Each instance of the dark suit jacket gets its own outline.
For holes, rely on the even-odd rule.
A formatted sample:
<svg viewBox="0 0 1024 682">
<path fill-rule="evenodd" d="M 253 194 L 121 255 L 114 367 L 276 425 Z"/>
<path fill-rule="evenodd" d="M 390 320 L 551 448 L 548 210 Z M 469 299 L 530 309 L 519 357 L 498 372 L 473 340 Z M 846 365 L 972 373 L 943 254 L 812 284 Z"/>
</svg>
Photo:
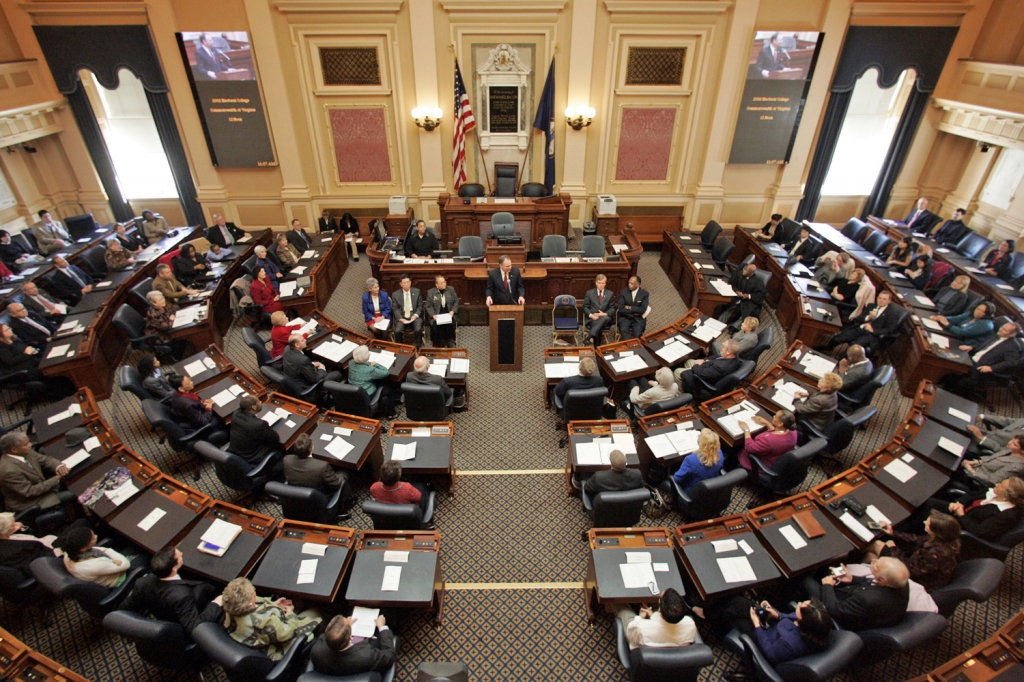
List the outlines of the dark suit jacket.
<svg viewBox="0 0 1024 682">
<path fill-rule="evenodd" d="M 504 286 L 503 276 L 500 266 L 489 271 L 486 296 L 492 298 L 494 305 L 516 305 L 520 297 L 525 297 L 525 289 L 519 269 L 513 266 L 509 273 L 509 285 L 511 293 L 507 292 Z"/>
<path fill-rule="evenodd" d="M 837 372 L 843 380 L 842 390 L 844 394 L 848 394 L 860 387 L 870 379 L 874 369 L 873 364 L 870 359 L 866 359 L 863 363 L 851 367 L 845 372 Z"/>
<path fill-rule="evenodd" d="M 982 269 L 991 268 L 997 271 L 995 275 L 1005 280 L 1013 261 L 1013 253 L 1008 253 L 1002 258 L 997 259 L 1000 254 L 998 248 L 994 248 L 987 255 L 980 266 Z"/>
<path fill-rule="evenodd" d="M 587 291 L 584 298 L 583 312 L 587 319 L 588 327 L 592 321 L 589 319 L 589 315 L 599 312 L 604 312 L 610 317 L 614 317 L 616 308 L 614 292 L 606 287 L 604 290 L 600 299 L 598 299 L 598 292 L 596 288 Z"/>
<path fill-rule="evenodd" d="M 911 211 L 903 222 L 909 226 L 911 220 L 914 219 L 915 214 L 918 214 L 913 226 L 915 229 L 930 226 L 935 219 L 935 214 L 927 210 L 921 211 L 919 213 L 916 208 Z"/>
<path fill-rule="evenodd" d="M 315 641 L 310 654 L 310 659 L 316 672 L 339 677 L 355 675 L 373 671 L 384 673 L 396 662 L 394 639 L 390 628 L 377 632 L 376 636 L 356 644 L 341 652 L 331 651 L 322 635 Z"/>
<path fill-rule="evenodd" d="M 26 344 L 41 348 L 47 343 L 47 339 L 55 330 L 55 325 L 51 322 L 47 321 L 37 313 L 29 311 L 28 315 L 33 321 L 49 330 L 49 334 L 45 334 L 22 319 L 11 317 L 10 324 L 11 329 L 18 338 Z"/>
<path fill-rule="evenodd" d="M 219 226 L 215 224 L 207 229 L 205 235 L 207 240 L 211 243 L 215 243 L 225 249 L 228 245 Z M 226 222 L 225 226 L 236 241 L 247 234 L 231 222 Z"/>
<path fill-rule="evenodd" d="M 644 487 L 642 475 L 638 469 L 627 468 L 621 473 L 611 469 L 599 471 L 593 474 L 586 482 L 584 487 L 585 492 L 592 497 L 601 492 L 610 491 L 619 491 L 632 490 Z"/>
<path fill-rule="evenodd" d="M 397 321 L 403 318 L 404 314 L 405 298 L 405 292 L 400 288 L 391 294 L 391 307 L 394 318 Z M 422 294 L 418 288 L 413 287 L 409 289 L 410 301 L 410 316 L 414 315 L 418 315 L 420 320 L 424 318 Z"/>
<path fill-rule="evenodd" d="M 221 57 L 213 47 L 208 48 L 201 45 L 197 45 L 195 51 L 195 56 L 198 70 L 200 71 L 198 78 L 202 80 L 209 80 L 208 72 L 218 73 L 227 69 L 222 62 Z"/>
<path fill-rule="evenodd" d="M 934 234 L 934 240 L 941 244 L 954 244 L 961 240 L 970 230 L 962 220 L 947 220 Z"/>
<path fill-rule="evenodd" d="M 425 372 L 412 371 L 407 373 L 405 381 L 418 384 L 440 386 L 442 390 L 442 394 L 446 402 L 452 394 L 452 389 L 447 385 L 442 377 Z"/>
<path fill-rule="evenodd" d="M 567 377 L 561 380 L 555 387 L 554 392 L 558 397 L 563 398 L 569 390 L 600 388 L 604 386 L 603 382 L 600 376 L 596 374 L 585 377 L 577 374 L 571 377 Z"/>
<path fill-rule="evenodd" d="M 288 485 L 317 489 L 329 497 L 344 484 L 345 479 L 340 477 L 327 462 L 310 457 L 301 458 L 295 455 L 286 455 L 283 460 L 284 473 Z"/>
<path fill-rule="evenodd" d="M 318 226 L 319 232 L 333 232 L 337 231 L 338 225 L 333 217 L 326 219 L 322 217 L 318 219 Z"/>
<path fill-rule="evenodd" d="M 637 289 L 635 303 L 632 297 L 632 291 L 627 287 L 621 291 L 618 304 L 619 319 L 640 319 L 647 310 L 649 303 L 649 292 L 641 287 Z"/>
<path fill-rule="evenodd" d="M 960 523 L 962 529 L 988 541 L 995 541 L 1019 522 L 1024 514 L 1024 508 L 1014 507 L 1001 512 L 995 504 L 982 504 L 957 518 Z M 987 491 L 972 493 L 961 497 L 957 500 L 966 508 L 974 501 L 985 498 Z"/>
<path fill-rule="evenodd" d="M 312 360 L 301 351 L 289 347 L 284 350 L 282 369 L 283 373 L 307 387 L 321 380 L 327 372 L 314 366 Z"/>
<path fill-rule="evenodd" d="M 83 296 L 82 291 L 83 285 L 78 283 L 70 276 L 60 270 L 55 268 L 52 272 L 51 277 L 54 287 L 59 298 L 72 305 L 77 304 Z M 75 266 L 69 264 L 68 269 L 73 271 L 87 285 L 92 284 L 94 279 Z"/>
<path fill-rule="evenodd" d="M 899 317 L 901 309 L 893 303 L 891 301 L 883 313 L 870 322 L 874 330 L 872 333 L 877 337 L 891 335 L 897 333 Z M 859 325 L 865 323 L 869 314 L 877 308 L 877 304 L 869 304 L 865 309 L 865 313 L 860 319 Z"/>
<path fill-rule="evenodd" d="M 828 612 L 837 623 L 845 629 L 856 631 L 868 629 L 894 626 L 901 622 L 905 616 L 909 599 L 909 586 L 897 589 L 874 584 L 870 578 L 854 577 L 851 584 L 821 585 L 821 598 Z"/>
<path fill-rule="evenodd" d="M 20 340 L 9 344 L 0 343 L 0 372 L 5 374 L 25 370 L 34 371 L 38 366 L 41 358 L 40 354 L 30 355 L 23 353 L 28 345 Z"/>
<path fill-rule="evenodd" d="M 33 560 L 42 557 L 53 556 L 53 550 L 38 542 L 27 540 L 0 539 L 0 566 L 21 570 L 26 579 L 32 576 L 28 566 Z"/>
<path fill-rule="evenodd" d="M 289 243 L 298 251 L 300 255 L 311 247 L 312 241 L 304 229 L 297 232 L 293 229 L 289 229 L 286 234 Z"/>
<path fill-rule="evenodd" d="M 770 71 L 776 71 L 783 68 L 784 62 L 788 61 L 788 57 L 785 52 L 781 47 L 776 48 L 776 53 L 773 55 L 770 43 L 767 40 L 758 56 L 756 67 L 758 73 L 765 70 Z"/>
<path fill-rule="evenodd" d="M 690 370 L 697 376 L 710 383 L 715 383 L 726 375 L 738 369 L 742 361 L 739 357 L 727 358 L 723 356 L 717 356 L 708 359 L 703 363 L 694 367 Z"/>
<path fill-rule="evenodd" d="M 800 246 L 794 250 L 791 247 L 791 258 L 795 263 L 797 256 L 802 257 L 801 263 L 811 263 L 814 259 L 813 257 L 817 247 L 817 242 L 810 238 L 807 238 Z M 794 242 L 792 246 L 796 246 L 796 242 Z M 799 235 L 796 240 L 799 241 Z"/>
<path fill-rule="evenodd" d="M 280 439 L 277 431 L 258 416 L 247 410 L 240 408 L 233 413 L 230 431 L 230 439 L 228 450 L 254 465 L 280 445 Z"/>
<path fill-rule="evenodd" d="M 222 622 L 224 615 L 222 608 L 211 600 L 217 595 L 217 591 L 213 586 L 201 581 L 187 580 L 162 580 L 150 573 L 137 580 L 132 591 L 119 608 L 135 612 L 143 615 L 150 614 L 159 620 L 178 623 L 189 633 L 200 624 L 211 622 Z"/>
<path fill-rule="evenodd" d="M 16 264 L 17 259 L 23 256 L 32 255 L 19 244 L 13 241 L 8 244 L 0 244 L 0 259 L 12 270 L 16 267 L 21 268 Z"/>
<path fill-rule="evenodd" d="M 50 319 L 49 311 L 43 305 L 27 295 L 23 295 L 21 302 L 31 313 L 37 313 L 45 319 Z M 42 297 L 56 305 L 58 302 L 41 289 L 39 289 L 39 296 Z M 54 314 L 59 316 L 59 312 Z"/>
<path fill-rule="evenodd" d="M 729 279 L 730 285 L 735 291 L 750 295 L 750 299 L 734 299 L 733 303 L 739 303 L 741 316 L 756 316 L 767 294 L 766 288 L 756 273 L 747 278 L 742 273 L 742 269 L 737 269 Z"/>
<path fill-rule="evenodd" d="M 169 402 L 169 408 L 176 421 L 188 429 L 200 428 L 212 422 L 217 416 L 211 411 L 206 409 L 201 402 L 185 396 L 179 391 L 175 391 Z"/>
<path fill-rule="evenodd" d="M 1009 372 L 1020 364 L 1023 349 L 1019 339 L 1011 338 L 999 344 L 987 352 L 975 363 L 975 367 L 990 366 L 994 372 L 999 373 Z M 995 334 L 973 345 L 971 355 L 994 341 L 997 335 Z"/>
</svg>

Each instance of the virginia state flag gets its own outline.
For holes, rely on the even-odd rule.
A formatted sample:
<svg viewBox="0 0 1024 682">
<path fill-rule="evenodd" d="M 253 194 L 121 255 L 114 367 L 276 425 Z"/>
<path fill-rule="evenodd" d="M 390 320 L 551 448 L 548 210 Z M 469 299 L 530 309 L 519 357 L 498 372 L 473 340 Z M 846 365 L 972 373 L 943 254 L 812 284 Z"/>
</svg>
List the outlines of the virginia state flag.
<svg viewBox="0 0 1024 682">
<path fill-rule="evenodd" d="M 552 59 L 539 105 L 533 125 L 534 128 L 543 132 L 546 138 L 545 171 L 544 183 L 548 195 L 552 195 L 555 181 L 555 159 L 554 132 L 555 104 L 554 59 Z"/>
</svg>

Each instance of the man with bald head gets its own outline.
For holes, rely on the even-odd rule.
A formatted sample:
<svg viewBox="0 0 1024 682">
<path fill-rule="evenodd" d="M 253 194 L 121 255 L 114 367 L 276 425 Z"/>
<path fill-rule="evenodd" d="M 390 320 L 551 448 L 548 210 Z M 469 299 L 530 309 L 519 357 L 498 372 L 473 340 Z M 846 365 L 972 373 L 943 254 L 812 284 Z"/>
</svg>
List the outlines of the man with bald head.
<svg viewBox="0 0 1024 682">
<path fill-rule="evenodd" d="M 41 291 L 33 281 L 26 281 L 22 287 L 22 302 L 29 311 L 37 314 L 45 320 L 60 324 L 67 312 L 67 305 L 54 300 L 47 294 Z"/>
<path fill-rule="evenodd" d="M 11 317 L 10 326 L 15 335 L 26 344 L 40 350 L 51 340 L 56 328 L 56 324 L 45 320 L 40 316 L 27 310 L 25 306 L 19 303 L 12 303 L 6 308 Z"/>
<path fill-rule="evenodd" d="M 433 385 L 441 387 L 444 399 L 447 403 L 448 398 L 453 395 L 453 389 L 446 383 L 442 377 L 428 372 L 431 365 L 431 359 L 421 355 L 415 359 L 413 367 L 414 371 L 407 374 L 405 381 L 416 384 Z M 461 390 L 456 392 L 453 407 L 460 408 L 465 405 L 465 397 Z"/>
<path fill-rule="evenodd" d="M 599 471 L 593 474 L 586 482 L 584 486 L 584 492 L 591 498 L 604 491 L 619 491 L 632 490 L 644 487 L 642 475 L 638 469 L 627 469 L 627 458 L 620 450 L 614 450 L 609 454 L 610 469 Z"/>
<path fill-rule="evenodd" d="M 871 577 L 854 577 L 842 566 L 841 575 L 830 574 L 820 580 L 820 585 L 812 578 L 804 578 L 804 587 L 810 597 L 820 598 L 831 616 L 842 628 L 853 631 L 895 626 L 901 622 L 906 614 L 909 601 L 909 570 L 900 560 L 890 557 L 881 557 L 871 563 Z"/>
</svg>

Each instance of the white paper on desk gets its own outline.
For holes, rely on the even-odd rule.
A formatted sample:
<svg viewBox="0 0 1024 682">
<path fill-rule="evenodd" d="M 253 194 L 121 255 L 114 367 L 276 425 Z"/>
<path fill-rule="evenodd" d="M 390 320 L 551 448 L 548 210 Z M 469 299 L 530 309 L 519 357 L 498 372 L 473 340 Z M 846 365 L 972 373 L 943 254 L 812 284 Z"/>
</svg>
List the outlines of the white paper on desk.
<svg viewBox="0 0 1024 682">
<path fill-rule="evenodd" d="M 302 259 L 309 259 L 315 257 L 317 251 L 313 250 L 305 250 L 301 256 Z"/>
<path fill-rule="evenodd" d="M 797 550 L 807 546 L 807 542 L 802 538 L 800 534 L 791 523 L 780 528 L 780 534 L 789 542 L 793 549 Z"/>
<path fill-rule="evenodd" d="M 68 469 L 72 469 L 80 463 L 89 459 L 89 454 L 85 448 L 74 453 L 70 456 L 61 461 Z"/>
<path fill-rule="evenodd" d="M 414 438 L 426 438 L 431 436 L 431 432 L 429 427 L 415 427 L 410 430 L 410 436 Z"/>
<path fill-rule="evenodd" d="M 821 315 L 828 315 L 829 311 L 826 309 L 818 307 L 817 309 L 816 307 L 816 312 Z"/>
<path fill-rule="evenodd" d="M 621 351 L 618 353 L 618 357 L 623 358 L 630 357 L 634 355 L 634 352 L 630 350 L 625 350 L 627 351 Z"/>
<path fill-rule="evenodd" d="M 647 588 L 650 583 L 657 583 L 651 563 L 624 563 L 619 565 L 625 589 L 630 589 Z"/>
<path fill-rule="evenodd" d="M 949 349 L 949 339 L 946 337 L 934 334 L 929 334 L 929 340 L 934 344 L 939 347 L 943 349 Z"/>
<path fill-rule="evenodd" d="M 82 410 L 81 405 L 76 402 L 69 404 L 68 411 L 72 414 L 81 414 Z"/>
<path fill-rule="evenodd" d="M 969 414 L 963 412 L 953 407 L 948 407 L 948 413 L 952 416 L 966 422 L 971 423 L 972 419 Z"/>
<path fill-rule="evenodd" d="M 923 305 L 928 306 L 932 306 L 934 305 L 930 298 L 920 295 L 915 295 L 914 297 L 917 302 Z"/>
<path fill-rule="evenodd" d="M 408 563 L 409 557 L 409 551 L 404 551 L 390 550 L 384 552 L 383 561 L 393 563 Z"/>
<path fill-rule="evenodd" d="M 202 361 L 205 366 L 209 369 L 214 369 L 216 366 L 216 364 L 212 358 L 208 357 L 204 357 Z"/>
<path fill-rule="evenodd" d="M 935 251 L 941 253 L 949 253 L 951 249 L 945 248 L 936 248 Z"/>
<path fill-rule="evenodd" d="M 377 319 L 373 326 L 375 329 L 383 331 L 383 330 L 387 330 L 390 324 L 390 319 L 383 317 Z"/>
<path fill-rule="evenodd" d="M 202 535 L 200 539 L 205 542 L 216 547 L 223 548 L 229 547 L 230 545 L 242 530 L 241 526 L 219 519 L 214 519 L 212 524 Z"/>
<path fill-rule="evenodd" d="M 942 325 L 936 321 L 926 318 L 921 318 L 921 323 L 927 328 L 936 331 L 942 331 Z"/>
<path fill-rule="evenodd" d="M 446 376 L 448 367 L 446 365 L 436 364 L 432 363 L 432 364 L 428 366 L 428 373 L 434 375 L 444 378 Z"/>
<path fill-rule="evenodd" d="M 306 266 L 296 266 L 289 271 L 289 274 L 294 275 L 303 275 L 307 268 Z"/>
<path fill-rule="evenodd" d="M 416 443 L 410 443 L 408 444 L 395 444 L 392 451 L 391 459 L 395 461 L 403 461 L 413 459 L 416 453 Z"/>
<path fill-rule="evenodd" d="M 1013 291 L 1013 287 L 1009 285 L 1005 284 L 997 284 L 996 286 L 1001 289 L 1011 291 Z"/>
<path fill-rule="evenodd" d="M 400 581 L 402 572 L 402 566 L 385 566 L 383 577 L 381 591 L 386 592 L 395 592 L 399 590 Z"/>
<path fill-rule="evenodd" d="M 958 457 L 962 457 L 965 450 L 964 447 L 945 437 L 940 437 L 938 441 L 938 446 L 950 452 Z"/>
<path fill-rule="evenodd" d="M 979 274 L 984 274 L 985 271 L 979 268 L 971 266 L 968 266 L 964 268 L 972 273 Z"/>
<path fill-rule="evenodd" d="M 137 527 L 147 532 L 162 518 L 166 515 L 166 511 L 158 507 L 153 509 L 150 513 L 137 524 Z"/>
<path fill-rule="evenodd" d="M 740 540 L 737 545 L 743 550 L 745 554 L 750 555 L 754 553 L 753 548 L 744 540 Z"/>
<path fill-rule="evenodd" d="M 688 249 L 689 252 L 692 253 L 700 254 L 704 252 L 700 249 Z"/>
<path fill-rule="evenodd" d="M 64 345 L 53 346 L 46 357 L 47 359 L 51 358 L 64 356 L 70 347 L 70 344 L 62 344 Z"/>
<path fill-rule="evenodd" d="M 703 341 L 708 342 L 714 339 L 719 335 L 719 331 L 707 325 L 702 325 L 702 326 L 694 330 L 691 335 Z"/>
<path fill-rule="evenodd" d="M 469 371 L 469 358 L 452 358 L 449 368 L 452 374 L 467 374 Z"/>
<path fill-rule="evenodd" d="M 339 460 L 343 460 L 347 454 L 353 450 L 354 446 L 342 438 L 338 437 L 332 440 L 325 448 L 328 453 Z"/>
<path fill-rule="evenodd" d="M 620 450 L 624 455 L 637 454 L 636 446 L 633 437 L 632 433 L 617 433 L 612 435 L 613 443 L 616 449 Z"/>
<path fill-rule="evenodd" d="M 712 544 L 715 550 L 715 553 L 720 553 L 734 551 L 739 547 L 734 539 L 725 539 L 727 540 L 712 541 Z"/>
<path fill-rule="evenodd" d="M 202 360 L 197 360 L 184 366 L 185 373 L 190 377 L 194 377 L 203 372 L 207 369 Z"/>
<path fill-rule="evenodd" d="M 219 407 L 223 407 L 229 404 L 235 399 L 235 396 L 228 388 L 212 396 L 213 403 Z"/>
<path fill-rule="evenodd" d="M 544 368 L 545 378 L 549 379 L 556 378 L 564 378 L 573 375 L 566 372 L 578 373 L 578 364 L 570 365 L 554 362 L 552 363 L 545 363 Z"/>
<path fill-rule="evenodd" d="M 906 483 L 917 474 L 917 471 L 910 467 L 905 463 L 899 459 L 895 459 L 884 467 L 885 472 L 886 471 L 902 483 Z"/>
<path fill-rule="evenodd" d="M 654 572 L 669 572 L 669 563 L 652 563 Z"/>
<path fill-rule="evenodd" d="M 372 637 L 376 629 L 376 620 L 380 614 L 380 610 L 366 607 L 354 606 L 351 618 L 355 620 L 351 626 L 351 635 L 367 638 Z"/>
<path fill-rule="evenodd" d="M 582 443 L 574 445 L 578 466 L 596 466 L 600 465 L 602 460 L 600 450 L 600 445 L 596 443 Z"/>
<path fill-rule="evenodd" d="M 232 395 L 236 396 L 240 396 L 245 393 L 245 389 L 241 386 L 236 384 L 231 386 L 227 389 Z"/>
<path fill-rule="evenodd" d="M 284 426 L 289 429 L 294 428 L 296 427 L 296 423 L 294 421 L 290 420 L 286 420 Z"/>
<path fill-rule="evenodd" d="M 192 306 L 190 307 L 181 309 L 176 312 L 174 321 L 172 327 L 177 328 L 196 322 L 195 321 L 200 310 L 205 309 L 201 306 Z"/>
<path fill-rule="evenodd" d="M 301 553 L 305 554 L 317 556 L 325 556 L 327 548 L 327 545 L 306 542 L 302 544 Z"/>
<path fill-rule="evenodd" d="M 281 282 L 279 292 L 281 298 L 291 297 L 295 292 L 297 287 L 297 282 Z"/>
<path fill-rule="evenodd" d="M 333 432 L 336 435 L 344 436 L 348 436 L 352 435 L 352 429 L 341 427 L 334 427 Z"/>
<path fill-rule="evenodd" d="M 891 524 L 891 522 L 878 508 L 873 505 L 868 505 L 864 511 L 871 520 L 881 525 Z"/>
<path fill-rule="evenodd" d="M 667 433 L 645 438 L 645 441 L 656 458 L 662 458 L 676 454 L 676 450 L 669 438 Z"/>
<path fill-rule="evenodd" d="M 695 430 L 678 430 L 664 435 L 666 435 L 675 452 L 681 455 L 687 455 L 697 450 L 699 437 L 699 432 Z"/>
<path fill-rule="evenodd" d="M 370 353 L 370 360 L 380 365 L 385 368 L 390 369 L 394 364 L 397 357 L 395 353 L 385 350 L 375 351 Z"/>
<path fill-rule="evenodd" d="M 839 520 L 851 530 L 859 537 L 866 542 L 871 542 L 874 538 L 874 534 L 857 519 L 848 512 L 846 512 L 840 516 Z"/>
<path fill-rule="evenodd" d="M 652 557 L 650 552 L 632 552 L 628 551 L 624 553 L 628 564 L 648 564 L 652 562 Z"/>
<path fill-rule="evenodd" d="M 94 436 L 90 438 L 83 442 L 83 446 L 87 451 L 91 451 L 100 445 L 99 438 Z"/>
<path fill-rule="evenodd" d="M 720 279 L 710 279 L 708 283 L 717 290 L 720 295 L 731 297 L 736 295 L 735 291 L 727 281 Z"/>
<path fill-rule="evenodd" d="M 890 271 L 889 274 L 891 277 L 899 279 L 907 279 L 907 277 L 901 273 L 894 271 Z"/>
<path fill-rule="evenodd" d="M 322 434 L 320 438 L 325 441 L 332 441 L 334 437 L 332 434 Z"/>
<path fill-rule="evenodd" d="M 317 345 L 312 351 L 314 354 L 334 362 L 340 362 L 345 355 L 342 349 L 342 345 L 333 341 L 326 341 Z"/>
<path fill-rule="evenodd" d="M 908 464 L 912 463 L 915 460 L 914 456 L 909 453 L 905 453 L 904 455 L 900 457 L 900 459 Z"/>
<path fill-rule="evenodd" d="M 116 489 L 104 492 L 113 505 L 118 506 L 126 500 L 138 492 L 138 489 L 130 478 L 128 481 Z"/>
<path fill-rule="evenodd" d="M 452 313 L 443 313 L 435 316 L 434 320 L 435 324 L 439 325 L 443 325 L 452 324 Z"/>
<path fill-rule="evenodd" d="M 717 562 L 723 577 L 726 583 L 735 583 L 755 581 L 756 576 L 746 556 L 723 558 L 718 558 Z"/>
<path fill-rule="evenodd" d="M 672 339 L 673 342 L 668 342 L 654 352 L 668 363 L 673 363 L 693 352 L 693 349 L 684 343 L 674 342 L 676 339 Z"/>
<path fill-rule="evenodd" d="M 301 560 L 296 584 L 310 584 L 315 582 L 316 568 L 317 570 L 318 559 Z"/>
<path fill-rule="evenodd" d="M 50 425 L 63 420 L 72 416 L 72 412 L 69 410 L 65 410 L 50 416 L 47 420 L 47 424 Z"/>
<path fill-rule="evenodd" d="M 273 412 L 268 412 L 260 418 L 267 423 L 272 426 L 281 419 L 281 416 Z"/>
<path fill-rule="evenodd" d="M 801 361 L 800 365 L 804 367 L 807 374 L 821 379 L 826 373 L 831 372 L 835 369 L 837 363 L 831 359 L 819 356 L 808 352 Z"/>
</svg>

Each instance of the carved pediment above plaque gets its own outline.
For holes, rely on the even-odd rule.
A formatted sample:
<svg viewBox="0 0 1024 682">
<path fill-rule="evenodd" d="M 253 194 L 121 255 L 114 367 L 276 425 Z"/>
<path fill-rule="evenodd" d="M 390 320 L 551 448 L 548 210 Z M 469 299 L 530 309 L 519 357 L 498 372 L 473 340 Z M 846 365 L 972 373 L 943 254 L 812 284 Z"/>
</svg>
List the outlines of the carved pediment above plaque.
<svg viewBox="0 0 1024 682">
<path fill-rule="evenodd" d="M 499 44 L 491 51 L 487 60 L 478 70 L 478 74 L 483 75 L 492 73 L 497 74 L 507 74 L 528 75 L 531 70 L 522 63 L 517 51 L 510 44 Z"/>
</svg>

